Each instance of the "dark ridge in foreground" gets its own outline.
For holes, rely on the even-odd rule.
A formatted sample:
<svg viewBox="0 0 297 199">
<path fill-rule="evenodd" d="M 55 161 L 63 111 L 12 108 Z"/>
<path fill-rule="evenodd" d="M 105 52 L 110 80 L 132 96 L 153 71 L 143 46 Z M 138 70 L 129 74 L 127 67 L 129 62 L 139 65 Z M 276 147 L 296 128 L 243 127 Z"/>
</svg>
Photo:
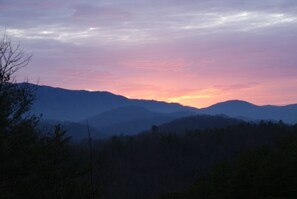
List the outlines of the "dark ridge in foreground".
<svg viewBox="0 0 297 199">
<path fill-rule="evenodd" d="M 236 118 L 231 118 L 227 116 L 219 115 L 214 116 L 208 115 L 195 115 L 197 116 L 192 116 L 180 118 L 172 121 L 168 123 L 164 124 L 159 127 L 161 131 L 177 133 L 181 133 L 187 131 L 188 131 L 217 128 L 222 128 L 230 126 L 233 126 L 244 122 L 243 120 L 235 119 Z"/>
</svg>

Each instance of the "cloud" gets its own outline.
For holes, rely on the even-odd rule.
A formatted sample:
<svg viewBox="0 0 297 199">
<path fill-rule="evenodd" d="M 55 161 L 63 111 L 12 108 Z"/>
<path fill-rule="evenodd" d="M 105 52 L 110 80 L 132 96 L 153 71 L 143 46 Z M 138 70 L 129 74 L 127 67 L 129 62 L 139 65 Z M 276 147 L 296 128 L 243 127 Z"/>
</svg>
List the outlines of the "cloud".
<svg viewBox="0 0 297 199">
<path fill-rule="evenodd" d="M 116 7 L 108 6 L 100 6 L 89 4 L 77 4 L 79 5 L 75 5 L 72 7 L 76 10 L 75 11 L 72 16 L 76 18 L 85 18 L 90 19 L 90 17 L 100 17 L 104 19 L 109 18 L 111 18 L 117 20 L 128 20 L 131 15 L 131 13 L 127 12 L 122 9 Z M 96 18 L 97 20 L 101 20 L 100 18 Z"/>
<path fill-rule="evenodd" d="M 90 0 L 46 0 L 42 1 L 32 0 L 0 0 L 0 31 L 5 32 L 15 41 L 21 41 L 22 46 L 34 55 L 30 66 L 21 71 L 20 78 L 38 79 L 52 85 L 70 88 L 108 90 L 139 98 L 146 97 L 167 100 L 178 100 L 183 103 L 197 105 L 210 103 L 233 97 L 247 99 L 246 90 L 250 91 L 249 95 L 260 96 L 258 92 L 273 93 L 268 83 L 275 84 L 280 88 L 277 92 L 284 96 L 289 96 L 280 91 L 282 87 L 290 87 L 290 92 L 297 91 L 296 84 L 288 84 L 279 79 L 286 79 L 291 82 L 296 79 L 297 73 L 297 43 L 296 39 L 297 29 L 297 2 L 293 0 L 254 0 L 248 1 L 226 0 L 145 0 L 141 1 L 131 0 L 104 0 L 100 1 Z M 219 89 L 214 92 L 206 89 Z M 266 98 L 261 95 L 257 100 Z M 271 94 L 265 95 L 274 98 Z"/>
<path fill-rule="evenodd" d="M 217 88 L 224 92 L 228 91 L 227 92 L 239 90 L 246 90 L 253 89 L 258 86 L 261 86 L 262 83 L 260 82 L 248 82 L 246 83 L 241 83 L 229 85 L 216 85 L 215 88 Z"/>
<path fill-rule="evenodd" d="M 296 11 L 296 3 L 289 1 L 282 1 L 287 3 L 266 1 L 265 8 L 263 2 L 253 1 L 250 3 L 239 4 L 234 1 L 184 1 L 182 6 L 178 1 L 161 1 L 157 3 L 153 1 L 143 1 L 139 3 L 135 3 L 135 1 L 109 1 L 98 2 L 88 1 L 82 4 L 82 1 L 46 1 L 38 2 L 30 0 L 21 2 L 15 1 L 2 3 L 4 8 L 0 15 L 2 20 L 0 22 L 5 25 L 12 35 L 33 39 L 35 38 L 39 39 L 49 37 L 53 39 L 81 44 L 94 39 L 101 41 L 99 44 L 108 41 L 118 45 L 122 43 L 127 44 L 133 42 L 135 45 L 150 42 L 156 42 L 188 37 L 194 37 L 201 34 L 205 35 L 224 32 L 245 31 L 253 31 L 264 28 L 297 23 L 296 13 L 290 12 L 286 12 L 285 8 L 290 8 Z"/>
<path fill-rule="evenodd" d="M 160 71 L 178 71 L 182 70 L 182 68 L 186 67 L 189 63 L 186 61 L 181 59 L 159 60 L 154 60 L 150 59 L 152 60 L 133 60 L 120 63 L 120 65 L 133 68 L 149 70 Z"/>
</svg>

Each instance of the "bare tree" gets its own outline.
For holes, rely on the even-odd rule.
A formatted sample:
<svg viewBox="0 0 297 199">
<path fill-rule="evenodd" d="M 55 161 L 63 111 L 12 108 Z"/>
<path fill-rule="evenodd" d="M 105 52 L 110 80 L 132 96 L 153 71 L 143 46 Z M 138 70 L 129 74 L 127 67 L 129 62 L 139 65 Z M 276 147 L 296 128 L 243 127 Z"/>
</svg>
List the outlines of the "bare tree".
<svg viewBox="0 0 297 199">
<path fill-rule="evenodd" d="M 0 43 L 0 128 L 9 128 L 9 126 L 14 125 L 19 122 L 23 115 L 29 110 L 34 98 L 33 91 L 27 86 L 17 85 L 15 80 L 13 76 L 18 70 L 26 66 L 31 61 L 32 54 L 26 54 L 19 44 L 20 43 L 14 44 L 5 33 Z"/>
<path fill-rule="evenodd" d="M 36 135 L 34 133 L 34 127 L 36 124 L 36 117 L 27 115 L 26 114 L 29 110 L 34 99 L 34 95 L 31 88 L 27 85 L 23 84 L 16 84 L 16 81 L 13 76 L 18 70 L 26 66 L 30 62 L 32 55 L 24 52 L 19 43 L 15 44 L 5 35 L 0 40 L 0 158 L 1 162 L 0 167 L 0 192 L 2 196 L 13 197 L 14 191 L 9 190 L 16 184 L 27 180 L 31 177 L 23 173 L 22 172 L 23 167 L 26 163 L 22 161 L 25 156 L 30 159 L 30 154 L 28 157 L 25 151 L 30 149 Z"/>
<path fill-rule="evenodd" d="M 30 61 L 32 56 L 32 54 L 28 55 L 24 53 L 24 50 L 20 47 L 20 43 L 14 45 L 7 35 L 5 34 L 0 42 L 0 84 L 7 83 L 11 81 L 12 81 L 12 75 L 21 68 L 26 66 Z"/>
</svg>

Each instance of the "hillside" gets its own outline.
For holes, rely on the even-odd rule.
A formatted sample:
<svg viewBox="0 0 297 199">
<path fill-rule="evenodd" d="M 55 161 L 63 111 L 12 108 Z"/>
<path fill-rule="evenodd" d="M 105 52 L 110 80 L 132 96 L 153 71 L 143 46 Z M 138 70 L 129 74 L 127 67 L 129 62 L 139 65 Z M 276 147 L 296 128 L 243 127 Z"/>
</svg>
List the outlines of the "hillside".
<svg viewBox="0 0 297 199">
<path fill-rule="evenodd" d="M 213 115 L 224 114 L 231 117 L 242 118 L 249 120 L 272 120 L 277 121 L 281 120 L 287 123 L 292 124 L 297 123 L 297 104 L 295 104 L 284 106 L 271 106 L 273 105 L 258 106 L 244 101 L 236 100 L 230 100 L 232 101 L 221 102 L 206 108 L 200 109 L 198 113 Z"/>
<path fill-rule="evenodd" d="M 187 111 L 168 113 L 153 112 L 146 109 L 142 107 L 136 106 L 125 106 L 127 107 L 122 107 L 110 110 L 93 117 L 87 119 L 90 126 L 95 128 L 106 134 L 111 135 L 121 134 L 128 135 L 136 134 L 142 131 L 149 129 L 154 125 L 159 125 L 170 121 L 174 119 L 196 114 L 193 112 Z"/>
<path fill-rule="evenodd" d="M 289 124 L 297 123 L 297 104 L 282 106 L 274 106 L 270 105 L 262 106 L 258 106 L 244 101 L 234 100 L 218 103 L 206 108 L 198 109 L 181 105 L 176 103 L 169 103 L 150 100 L 141 100 L 129 99 L 125 97 L 111 93 L 98 91 L 94 92 L 79 90 L 70 90 L 45 86 L 41 86 L 30 84 L 29 86 L 35 91 L 36 97 L 31 112 L 38 115 L 42 114 L 43 120 L 54 120 L 65 125 L 65 129 L 69 131 L 69 133 L 75 137 L 82 137 L 77 129 L 83 129 L 87 119 L 96 136 L 102 133 L 109 136 L 117 134 L 132 135 L 151 128 L 152 125 L 161 125 L 182 117 L 192 116 L 196 114 L 203 115 L 225 115 L 229 117 L 241 119 L 246 121 L 265 120 L 277 121 L 281 120 Z M 189 124 L 184 120 L 180 120 L 171 125 L 180 127 L 173 127 L 180 130 L 186 126 L 191 129 L 191 126 L 195 127 L 195 125 L 201 126 L 209 123 L 205 122 L 194 124 Z M 64 122 L 69 122 L 66 126 Z"/>
<path fill-rule="evenodd" d="M 196 111 L 197 109 L 191 107 L 183 106 L 179 104 L 175 103 L 169 103 L 151 100 L 143 100 L 129 99 L 125 97 L 107 92 L 103 92 L 99 91 L 93 92 L 81 90 L 70 90 L 59 88 L 55 88 L 47 86 L 39 86 L 30 84 L 36 95 L 36 99 L 34 102 L 31 113 L 38 114 L 36 115 L 42 114 L 44 119 L 64 121 L 71 121 L 78 122 L 97 115 L 106 111 L 126 106 L 137 106 L 145 108 L 151 111 L 163 113 L 168 113 L 180 111 Z"/>
<path fill-rule="evenodd" d="M 243 121 L 238 119 L 231 118 L 226 116 L 218 115 L 214 116 L 206 115 L 195 115 L 197 116 L 192 116 L 180 118 L 159 126 L 160 131 L 164 132 L 168 132 L 177 133 L 177 132 L 181 133 L 186 131 L 201 130 L 205 129 L 222 128 L 230 126 L 239 125 L 237 124 L 243 123 Z"/>
</svg>

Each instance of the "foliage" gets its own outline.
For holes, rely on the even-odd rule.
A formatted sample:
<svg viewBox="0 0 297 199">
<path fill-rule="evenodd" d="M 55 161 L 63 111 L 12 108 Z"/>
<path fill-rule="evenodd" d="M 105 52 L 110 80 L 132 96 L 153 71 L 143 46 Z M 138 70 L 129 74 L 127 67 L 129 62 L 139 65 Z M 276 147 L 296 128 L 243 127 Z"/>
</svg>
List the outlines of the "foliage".
<svg viewBox="0 0 297 199">
<path fill-rule="evenodd" d="M 70 138 L 66 136 L 60 125 L 56 126 L 53 133 L 48 134 L 40 131 L 37 127 L 39 118 L 33 115 L 29 115 L 28 112 L 34 99 L 34 94 L 30 87 L 26 84 L 17 84 L 13 77 L 14 73 L 29 63 L 32 55 L 26 56 L 19 45 L 15 45 L 5 36 L 0 43 L 0 162 L 0 199 L 29 198 L 35 199 L 45 198 L 88 198 L 89 193 L 84 193 L 88 190 L 85 186 L 86 182 L 85 177 L 87 173 L 84 164 L 78 164 L 75 153 L 70 153 L 70 146 L 69 142 Z"/>
<path fill-rule="evenodd" d="M 157 198 L 160 194 L 168 192 L 174 192 L 170 197 L 177 197 L 185 192 L 181 192 L 194 183 L 196 179 L 202 179 L 196 182 L 205 188 L 201 189 L 206 196 L 208 190 L 212 190 L 214 199 L 224 192 L 226 184 L 225 181 L 229 179 L 230 167 L 236 159 L 245 153 L 265 147 L 271 151 L 275 146 L 274 142 L 296 134 L 296 127 L 292 126 L 288 126 L 282 123 L 261 122 L 252 124 L 245 123 L 230 127 L 214 129 L 191 131 L 184 133 L 165 133 L 161 131 L 157 131 L 153 127 L 151 132 L 147 132 L 136 136 L 116 136 L 109 140 L 99 142 L 95 144 L 95 155 L 96 159 L 95 166 L 96 179 L 103 191 L 106 198 Z M 209 174 L 212 174 L 211 182 L 203 183 Z M 218 165 L 222 164 L 223 161 L 225 163 L 214 170 L 213 169 Z"/>
<path fill-rule="evenodd" d="M 177 193 L 179 196 L 174 198 L 179 199 L 230 199 L 234 198 L 251 199 L 257 198 L 268 199 L 282 199 L 286 198 L 290 199 L 297 198 L 297 138 L 296 134 L 278 140 L 272 147 L 262 147 L 257 150 L 253 150 L 242 155 L 233 164 L 227 165 L 221 164 L 217 167 L 205 177 L 198 177 L 195 182 L 190 188 L 183 192 Z M 172 198 L 171 193 L 163 196 L 162 199 Z"/>
</svg>

